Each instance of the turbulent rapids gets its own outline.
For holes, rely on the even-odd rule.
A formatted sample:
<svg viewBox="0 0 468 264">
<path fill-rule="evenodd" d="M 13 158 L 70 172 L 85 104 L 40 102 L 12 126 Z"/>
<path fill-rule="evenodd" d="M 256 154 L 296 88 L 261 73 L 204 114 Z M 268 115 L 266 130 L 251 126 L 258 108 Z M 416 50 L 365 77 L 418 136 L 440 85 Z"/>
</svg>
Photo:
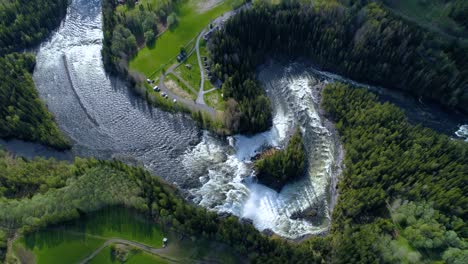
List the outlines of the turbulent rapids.
<svg viewBox="0 0 468 264">
<path fill-rule="evenodd" d="M 330 218 L 329 213 L 330 185 L 336 163 L 335 159 L 337 152 L 332 133 L 324 126 L 324 122 L 318 113 L 316 102 L 317 98 L 313 97 L 312 89 L 321 89 L 324 84 L 299 66 L 294 64 L 286 68 L 273 64 L 261 70 L 259 76 L 265 87 L 274 107 L 273 127 L 269 131 L 249 137 L 239 135 L 228 138 L 229 145 L 217 140 L 205 133 L 201 142 L 196 147 L 185 154 L 183 163 L 193 175 L 199 177 L 202 187 L 190 189 L 194 202 L 219 212 L 227 212 L 242 217 L 252 219 L 255 226 L 260 230 L 269 229 L 282 236 L 290 238 L 297 238 L 304 235 L 321 233 L 327 229 Z M 308 159 L 307 175 L 301 179 L 287 184 L 279 193 L 255 181 L 251 159 L 266 147 L 284 146 L 291 131 L 296 126 L 300 127 L 303 133 Z M 314 211 L 312 222 L 301 219 L 292 219 L 293 214 L 302 212 L 308 209 Z"/>
<path fill-rule="evenodd" d="M 39 94 L 55 117 L 60 128 L 72 139 L 74 147 L 69 153 L 55 152 L 36 144 L 19 141 L 0 141 L 9 150 L 28 157 L 37 155 L 68 159 L 78 156 L 91 156 L 103 159 L 117 158 L 129 163 L 141 164 L 153 173 L 178 186 L 194 202 L 211 210 L 233 214 L 242 218 L 249 218 L 259 230 L 268 229 L 282 236 L 294 239 L 305 235 L 325 232 L 329 227 L 330 215 L 336 199 L 335 188 L 343 154 L 331 125 L 319 115 L 318 102 L 318 93 L 327 81 L 349 81 L 337 75 L 321 72 L 306 64 L 296 63 L 283 65 L 270 63 L 259 70 L 258 77 L 265 87 L 274 109 L 273 127 L 268 131 L 252 136 L 237 135 L 222 140 L 208 132 L 199 130 L 194 122 L 180 114 L 171 114 L 151 107 L 141 98 L 131 93 L 124 83 L 106 75 L 101 58 L 102 39 L 101 0 L 73 0 L 64 21 L 58 30 L 38 48 L 34 78 Z M 256 182 L 251 158 L 267 147 L 285 146 L 288 137 L 297 125 L 303 132 L 307 155 L 307 173 L 303 178 L 287 184 L 279 193 Z M 407 115 L 412 122 L 422 124 L 452 136 L 456 135 L 468 140 L 468 129 L 466 117 L 444 112 L 429 104 L 422 104 L 406 96 L 380 88 L 366 86 L 379 94 L 381 100 L 388 100 L 407 110 Z"/>
</svg>

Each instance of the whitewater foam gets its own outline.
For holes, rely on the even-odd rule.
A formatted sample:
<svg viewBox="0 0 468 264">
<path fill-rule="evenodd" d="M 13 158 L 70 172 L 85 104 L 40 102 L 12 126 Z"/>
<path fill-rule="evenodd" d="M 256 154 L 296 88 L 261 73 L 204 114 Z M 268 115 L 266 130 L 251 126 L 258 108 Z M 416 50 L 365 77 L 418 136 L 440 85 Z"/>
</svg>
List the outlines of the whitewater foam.
<svg viewBox="0 0 468 264">
<path fill-rule="evenodd" d="M 186 152 L 182 159 L 187 171 L 191 171 L 195 168 L 204 168 L 205 173 L 200 176 L 201 187 L 194 188 L 189 190 L 194 202 L 211 210 L 230 213 L 240 217 L 251 219 L 255 227 L 260 230 L 270 229 L 280 236 L 294 239 L 304 235 L 320 233 L 326 230 L 329 224 L 328 201 L 328 188 L 332 171 L 331 167 L 334 161 L 333 144 L 330 132 L 322 125 L 322 121 L 314 105 L 310 84 L 313 77 L 302 71 L 298 77 L 298 70 L 292 66 L 284 69 L 273 77 L 260 73 L 259 78 L 264 84 L 274 107 L 272 128 L 268 131 L 251 136 L 237 135 L 227 138 L 227 143 L 217 140 L 208 133 L 204 133 L 202 141 L 194 148 Z M 251 159 L 266 147 L 283 147 L 287 142 L 288 137 L 297 125 L 303 132 L 308 161 L 307 172 L 305 176 L 296 181 L 288 183 L 279 193 L 272 189 L 253 180 L 255 175 Z M 312 207 L 317 213 L 316 221 L 312 223 L 303 219 L 292 219 L 291 216 L 295 213 L 301 212 Z M 224 159 L 212 159 L 212 156 L 224 156 Z M 324 84 L 316 81 L 313 83 Z"/>
<path fill-rule="evenodd" d="M 468 125 L 461 125 L 460 127 L 455 133 L 458 137 L 462 138 L 466 141 L 468 142 Z"/>
</svg>

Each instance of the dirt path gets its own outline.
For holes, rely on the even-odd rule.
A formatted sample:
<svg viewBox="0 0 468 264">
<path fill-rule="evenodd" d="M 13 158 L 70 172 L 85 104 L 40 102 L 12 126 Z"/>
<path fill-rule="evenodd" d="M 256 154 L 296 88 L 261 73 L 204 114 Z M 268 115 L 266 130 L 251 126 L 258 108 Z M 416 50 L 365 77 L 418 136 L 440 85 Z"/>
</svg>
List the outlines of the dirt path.
<svg viewBox="0 0 468 264">
<path fill-rule="evenodd" d="M 184 79 L 176 72 L 174 71 L 172 72 L 171 73 L 181 82 L 189 89 L 195 94 L 198 92 Z"/>
<path fill-rule="evenodd" d="M 116 243 L 123 244 L 137 248 L 149 253 L 157 255 L 171 262 L 172 263 L 176 263 L 180 261 L 174 259 L 159 255 L 162 253 L 166 253 L 168 250 L 168 248 L 156 248 L 137 242 L 122 239 L 118 238 L 113 238 L 106 241 L 98 248 L 86 258 L 79 262 L 79 264 L 83 264 L 87 263 L 93 259 L 95 257 L 104 249 L 112 244 Z"/>
<path fill-rule="evenodd" d="M 179 96 L 173 93 L 166 87 L 164 83 L 164 79 L 166 75 L 171 73 L 184 83 L 190 89 L 194 91 L 195 89 L 189 85 L 186 81 L 173 71 L 184 62 L 176 63 L 170 66 L 165 73 L 161 75 L 159 82 L 159 87 L 161 91 L 166 93 L 171 99 L 176 99 L 180 103 L 184 105 L 192 111 L 199 112 L 197 111 L 205 112 L 209 114 L 213 120 L 216 118 L 217 112 L 214 108 L 207 105 L 204 100 L 204 96 L 205 94 L 213 91 L 215 89 L 211 89 L 207 91 L 204 91 L 204 87 L 205 77 L 203 64 L 200 53 L 199 46 L 201 38 L 203 37 L 206 31 L 206 28 L 204 28 L 197 37 L 195 47 L 191 50 L 187 56 L 188 57 L 195 51 L 197 54 L 197 58 L 200 70 L 201 80 L 197 98 L 195 102 Z M 249 8 L 252 6 L 249 4 L 245 4 L 238 9 L 227 12 L 213 20 L 212 25 L 218 27 L 222 27 L 225 21 L 238 12 L 243 9 Z"/>
<path fill-rule="evenodd" d="M 206 30 L 202 30 L 202 31 L 199 35 L 196 41 L 196 50 L 198 62 L 199 65 L 201 78 L 199 90 L 197 99 L 196 100 L 197 104 L 201 104 L 206 105 L 206 103 L 204 101 L 204 70 L 203 65 L 200 54 L 199 45 L 201 37 L 204 35 L 205 31 Z"/>
</svg>

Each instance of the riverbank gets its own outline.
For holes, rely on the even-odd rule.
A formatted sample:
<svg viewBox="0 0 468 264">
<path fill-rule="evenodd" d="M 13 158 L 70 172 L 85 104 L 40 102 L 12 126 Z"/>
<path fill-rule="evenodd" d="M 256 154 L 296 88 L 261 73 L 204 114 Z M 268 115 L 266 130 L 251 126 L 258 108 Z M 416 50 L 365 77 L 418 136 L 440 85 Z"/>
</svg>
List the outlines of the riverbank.
<svg viewBox="0 0 468 264">
<path fill-rule="evenodd" d="M 334 142 L 334 163 L 332 167 L 332 172 L 331 174 L 329 192 L 330 192 L 329 211 L 331 216 L 336 203 L 339 195 L 338 183 L 342 177 L 342 174 L 345 167 L 344 164 L 345 151 L 343 147 L 341 139 L 333 121 L 332 121 L 330 116 L 328 116 L 326 111 L 322 108 L 323 91 L 327 83 L 312 82 L 310 83 L 313 96 L 314 100 L 314 106 L 318 109 L 318 113 L 322 121 L 323 119 L 323 124 L 331 134 L 332 142 Z"/>
<path fill-rule="evenodd" d="M 211 106 L 223 106 L 218 97 L 208 97 L 216 102 L 205 102 L 204 80 L 205 76 L 203 64 L 201 60 L 199 46 L 200 39 L 205 36 L 205 30 L 211 22 L 214 27 L 220 27 L 221 18 L 226 19 L 233 14 L 232 9 L 242 5 L 243 1 L 227 0 L 212 6 L 209 10 L 197 11 L 192 8 L 196 3 L 191 0 L 184 1 L 172 7 L 174 11 L 170 16 L 177 15 L 177 22 L 167 31 L 159 35 L 153 46 L 143 46 L 131 52 L 127 52 L 122 58 L 122 53 L 117 53 L 111 48 L 115 38 L 113 34 L 115 30 L 130 27 L 124 23 L 111 23 L 110 21 L 122 16 L 133 16 L 135 7 L 122 6 L 104 0 L 103 7 L 104 24 L 103 29 L 105 33 L 103 52 L 103 59 L 107 72 L 115 73 L 128 81 L 128 86 L 132 88 L 152 105 L 167 111 L 188 113 L 202 128 L 210 130 L 220 135 L 228 135 L 232 133 L 225 124 L 223 112 L 215 109 Z M 196 87 L 198 96 L 196 101 L 181 97 L 177 92 L 167 88 L 164 80 L 167 74 L 175 74 L 174 69 L 178 67 L 182 67 L 186 60 L 196 49 L 200 78 L 200 85 Z M 150 10 L 164 8 L 160 6 L 145 5 L 141 3 L 138 8 Z M 182 49 L 189 54 L 184 54 L 182 59 L 176 59 Z M 159 18 L 160 23 L 165 19 Z M 182 83 L 188 83 L 184 79 Z M 157 83 L 158 89 L 154 88 Z M 134 36 L 138 39 L 142 37 Z"/>
</svg>

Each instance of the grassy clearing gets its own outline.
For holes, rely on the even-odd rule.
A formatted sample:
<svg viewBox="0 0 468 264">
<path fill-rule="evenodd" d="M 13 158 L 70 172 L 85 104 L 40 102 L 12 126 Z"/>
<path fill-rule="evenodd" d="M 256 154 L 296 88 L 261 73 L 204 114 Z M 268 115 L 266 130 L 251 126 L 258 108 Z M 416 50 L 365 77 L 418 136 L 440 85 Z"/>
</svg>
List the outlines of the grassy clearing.
<svg viewBox="0 0 468 264">
<path fill-rule="evenodd" d="M 196 100 L 197 97 L 198 96 L 176 77 L 172 74 L 168 74 L 165 79 L 165 84 L 168 89 L 175 94 L 186 99 Z"/>
<path fill-rule="evenodd" d="M 186 0 L 181 3 L 177 10 L 178 18 L 178 25 L 174 28 L 168 30 L 157 39 L 155 44 L 152 48 L 145 47 L 140 50 L 135 58 L 130 61 L 130 69 L 139 71 L 149 77 L 154 72 L 168 64 L 180 52 L 180 47 L 185 45 L 191 40 L 195 38 L 204 27 L 208 25 L 211 20 L 232 9 L 233 9 L 234 5 L 238 5 L 240 1 L 234 0 L 226 0 L 213 8 L 203 13 L 198 13 L 196 5 L 198 1 L 192 0 Z"/>
<path fill-rule="evenodd" d="M 75 263 L 81 260 L 91 253 L 101 245 L 108 239 L 116 237 L 133 241 L 137 241 L 155 247 L 161 247 L 163 235 L 158 225 L 151 224 L 138 215 L 122 208 L 108 208 L 101 211 L 56 227 L 35 232 L 24 236 L 17 241 L 15 245 L 17 255 L 21 252 L 21 248 L 33 253 L 38 264 L 45 263 L 49 264 L 60 263 Z"/>
<path fill-rule="evenodd" d="M 187 60 L 178 67 L 176 68 L 175 72 L 186 81 L 195 89 L 198 91 L 200 84 L 201 81 L 200 70 L 198 63 L 198 58 L 197 60 L 196 52 L 194 52 Z M 186 67 L 186 65 L 190 65 L 192 67 Z"/>
<path fill-rule="evenodd" d="M 121 13 L 125 13 L 130 12 L 130 13 L 134 12 L 138 12 L 139 9 L 139 5 L 142 5 L 146 7 L 148 5 L 150 5 L 151 6 L 153 10 L 159 10 L 162 5 L 164 1 L 158 0 L 139 0 L 139 4 L 134 6 L 133 8 L 129 9 L 127 5 L 125 4 L 117 6 L 116 11 Z"/>
<path fill-rule="evenodd" d="M 145 252 L 140 252 L 138 253 L 133 255 L 127 260 L 126 264 L 164 264 L 168 263 L 168 262 L 161 258 L 155 255 L 150 254 Z"/>
<path fill-rule="evenodd" d="M 427 1 L 417 0 L 401 0 L 397 1 L 393 1 L 392 4 L 388 4 L 389 7 L 396 11 L 401 13 L 406 16 L 413 19 L 420 24 L 435 31 L 441 31 L 449 35 L 458 36 L 466 36 L 467 32 L 455 21 L 449 17 L 450 8 L 450 4 L 447 4 L 440 0 Z"/>
<path fill-rule="evenodd" d="M 205 102 L 210 106 L 220 111 L 224 111 L 225 107 L 225 102 L 221 95 L 222 92 L 221 89 L 217 89 L 217 90 L 212 91 L 204 95 L 205 97 Z"/>
<path fill-rule="evenodd" d="M 104 242 L 104 240 L 87 236 L 65 232 L 62 230 L 49 231 L 51 230 L 45 230 L 34 233 L 34 239 L 30 236 L 19 239 L 15 245 L 15 253 L 18 258 L 23 259 L 24 253 L 24 249 L 33 253 L 38 264 L 45 263 L 45 264 L 76 263 L 83 259 L 85 257 L 90 254 Z"/>
<path fill-rule="evenodd" d="M 15 241 L 14 252 L 19 259 L 26 260 L 40 264 L 44 263 L 48 264 L 77 263 L 88 256 L 110 238 L 119 238 L 142 243 L 158 248 L 162 246 L 162 231 L 157 223 L 150 223 L 142 216 L 133 211 L 118 207 L 111 207 L 61 225 L 27 234 Z M 182 263 L 191 263 L 216 259 L 222 263 L 239 263 L 239 259 L 232 252 L 232 248 L 203 239 L 190 240 L 192 239 L 179 240 L 180 234 L 167 233 L 163 235 L 169 238 L 169 248 L 159 256 L 150 254 L 137 249 L 131 251 L 127 263 L 133 264 L 158 263 L 168 263 L 160 256 L 178 260 Z M 111 259 L 111 248 L 106 246 L 90 263 L 117 263 Z"/>
<path fill-rule="evenodd" d="M 148 264 L 152 263 L 157 264 L 164 264 L 168 262 L 158 256 L 154 255 L 138 250 L 133 250 L 129 254 L 127 261 L 124 263 L 131 264 Z M 113 259 L 111 249 L 110 247 L 106 247 L 94 258 L 90 262 L 90 264 L 112 264 L 117 262 Z"/>
</svg>

